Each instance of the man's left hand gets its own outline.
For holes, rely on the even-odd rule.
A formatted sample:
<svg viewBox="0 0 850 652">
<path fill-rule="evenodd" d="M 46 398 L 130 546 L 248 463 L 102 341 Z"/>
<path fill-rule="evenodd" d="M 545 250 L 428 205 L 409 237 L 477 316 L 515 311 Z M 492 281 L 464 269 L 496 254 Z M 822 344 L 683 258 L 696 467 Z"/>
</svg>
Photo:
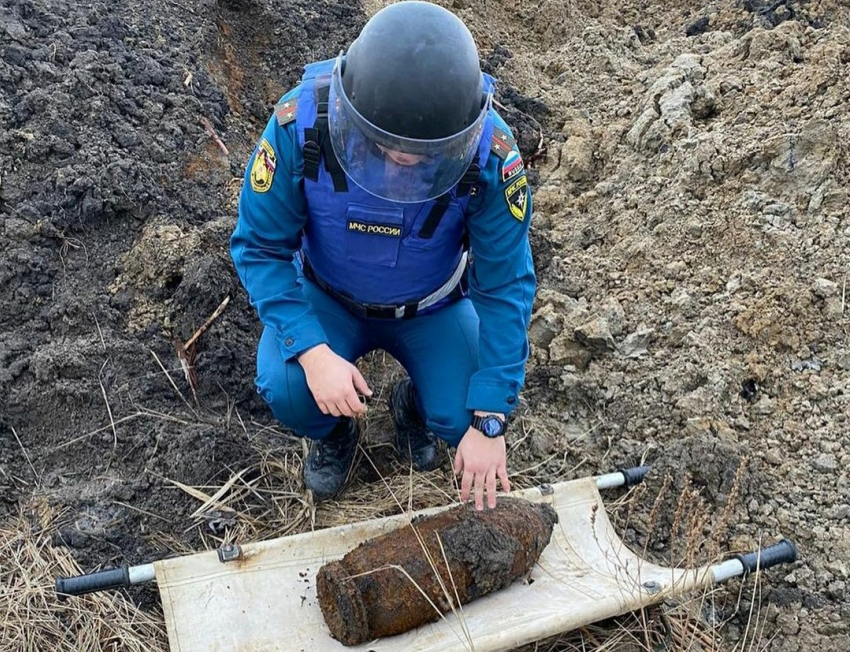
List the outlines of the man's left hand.
<svg viewBox="0 0 850 652">
<path fill-rule="evenodd" d="M 507 493 L 511 490 L 506 467 L 506 445 L 504 436 L 489 438 L 471 426 L 464 435 L 457 448 L 454 464 L 455 475 L 463 472 L 461 487 L 461 501 L 469 500 L 470 490 L 473 489 L 476 510 L 483 510 L 483 499 L 486 488 L 488 508 L 496 508 L 496 489 L 497 477 L 501 482 L 503 491 Z"/>
</svg>

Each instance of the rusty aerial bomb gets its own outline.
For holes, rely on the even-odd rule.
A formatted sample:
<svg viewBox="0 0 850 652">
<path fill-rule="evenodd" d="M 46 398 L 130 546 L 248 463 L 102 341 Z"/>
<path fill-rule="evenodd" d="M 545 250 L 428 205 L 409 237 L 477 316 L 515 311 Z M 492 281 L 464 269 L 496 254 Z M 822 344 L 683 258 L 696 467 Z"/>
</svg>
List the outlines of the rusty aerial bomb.
<svg viewBox="0 0 850 652">
<path fill-rule="evenodd" d="M 363 543 L 339 560 L 324 565 L 318 572 L 317 591 L 321 611 L 333 637 L 347 645 L 355 645 L 378 638 L 398 634 L 435 620 L 455 607 L 506 587 L 530 571 L 550 541 L 557 515 L 551 505 L 503 497 L 495 509 L 477 512 L 471 504 L 460 505 L 435 515 L 413 519 L 413 523 Z"/>
</svg>

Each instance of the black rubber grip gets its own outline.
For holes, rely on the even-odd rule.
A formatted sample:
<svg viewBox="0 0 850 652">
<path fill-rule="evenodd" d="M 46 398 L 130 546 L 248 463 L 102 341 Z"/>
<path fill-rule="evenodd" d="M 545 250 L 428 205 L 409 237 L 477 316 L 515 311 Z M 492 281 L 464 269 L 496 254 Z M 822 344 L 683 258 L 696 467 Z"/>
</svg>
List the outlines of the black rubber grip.
<svg viewBox="0 0 850 652">
<path fill-rule="evenodd" d="M 636 467 L 616 470 L 624 476 L 624 485 L 622 486 L 629 487 L 638 484 L 644 480 L 651 467 L 649 466 L 640 466 Z"/>
<path fill-rule="evenodd" d="M 90 574 L 67 578 L 57 578 L 56 583 L 56 591 L 58 595 L 77 596 L 99 591 L 130 586 L 129 567 L 125 567 L 105 570 Z"/>
<path fill-rule="evenodd" d="M 745 574 L 775 566 L 784 563 L 790 563 L 797 560 L 797 550 L 793 543 L 787 539 L 783 539 L 778 543 L 758 551 L 735 556 L 734 558 L 740 561 L 743 566 Z"/>
</svg>

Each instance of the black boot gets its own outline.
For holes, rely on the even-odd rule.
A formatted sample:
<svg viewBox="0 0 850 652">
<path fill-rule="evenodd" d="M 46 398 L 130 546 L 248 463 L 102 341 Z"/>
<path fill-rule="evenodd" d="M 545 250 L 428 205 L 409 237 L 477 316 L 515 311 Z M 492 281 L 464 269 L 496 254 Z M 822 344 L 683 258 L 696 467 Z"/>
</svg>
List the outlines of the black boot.
<svg viewBox="0 0 850 652">
<path fill-rule="evenodd" d="M 393 388 L 390 398 L 390 411 L 392 415 L 396 438 L 396 449 L 402 461 L 412 463 L 414 469 L 421 471 L 434 470 L 439 464 L 437 453 L 437 437 L 429 431 L 416 406 L 416 391 L 410 379 L 406 378 L 397 383 Z"/>
<path fill-rule="evenodd" d="M 348 478 L 354 457 L 358 440 L 358 428 L 355 419 L 342 417 L 332 432 L 323 439 L 312 442 L 304 469 L 304 480 L 307 488 L 311 489 L 316 500 L 323 500 L 337 496 Z"/>
</svg>

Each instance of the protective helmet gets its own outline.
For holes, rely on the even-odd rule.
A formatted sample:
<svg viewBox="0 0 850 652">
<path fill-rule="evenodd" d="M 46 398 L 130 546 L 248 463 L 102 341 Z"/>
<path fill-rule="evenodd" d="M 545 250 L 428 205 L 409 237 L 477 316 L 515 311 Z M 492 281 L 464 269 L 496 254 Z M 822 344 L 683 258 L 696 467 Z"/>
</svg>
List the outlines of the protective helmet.
<svg viewBox="0 0 850 652">
<path fill-rule="evenodd" d="M 332 73 L 329 101 L 329 130 L 334 151 L 343 169 L 355 183 L 371 194 L 396 202 L 421 202 L 441 196 L 459 181 L 475 156 L 492 99 L 491 94 L 484 92 L 477 51 L 472 35 L 460 19 L 444 8 L 427 2 L 405 1 L 388 6 L 372 17 L 347 52 L 338 57 Z"/>
</svg>

